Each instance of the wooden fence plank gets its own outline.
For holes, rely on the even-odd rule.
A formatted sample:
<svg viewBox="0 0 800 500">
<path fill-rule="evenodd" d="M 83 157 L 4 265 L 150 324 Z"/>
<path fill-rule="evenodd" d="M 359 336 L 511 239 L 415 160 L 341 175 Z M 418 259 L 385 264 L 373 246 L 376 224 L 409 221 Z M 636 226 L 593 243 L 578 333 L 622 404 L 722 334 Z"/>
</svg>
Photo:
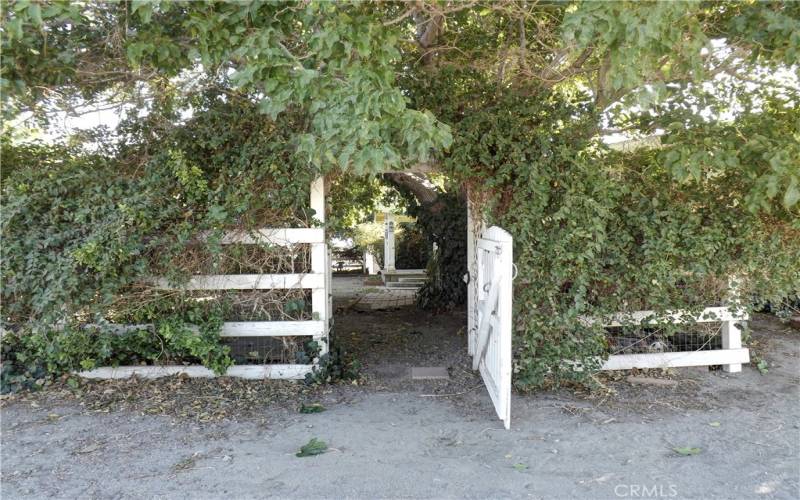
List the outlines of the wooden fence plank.
<svg viewBox="0 0 800 500">
<path fill-rule="evenodd" d="M 249 321 L 247 322 L 226 322 L 222 324 L 221 337 L 261 337 L 266 336 L 270 337 L 277 336 L 322 336 L 325 332 L 325 321 Z"/>
<path fill-rule="evenodd" d="M 323 241 L 311 245 L 311 272 L 324 275 L 323 285 L 312 290 L 312 312 L 314 319 L 324 322 L 327 326 L 331 312 L 329 308 L 329 293 L 331 292 L 329 282 L 329 275 L 331 271 L 328 253 L 328 245 Z M 325 177 L 319 177 L 311 184 L 310 193 L 310 208 L 314 210 L 315 219 L 324 223 L 326 219 L 326 202 L 325 198 L 326 182 Z M 320 348 L 320 356 L 328 352 L 328 332 L 326 327 L 322 335 L 318 337 Z"/>
<path fill-rule="evenodd" d="M 740 312 L 727 307 L 723 306 L 721 307 L 710 307 L 706 308 L 699 314 L 694 316 L 685 311 L 668 311 L 665 315 L 661 316 L 657 315 L 655 311 L 636 311 L 629 313 L 619 313 L 609 318 L 604 318 L 600 319 L 586 316 L 581 317 L 580 321 L 588 326 L 601 320 L 604 327 L 614 327 L 623 326 L 623 324 L 638 324 L 644 321 L 650 324 L 667 322 L 672 323 L 680 323 L 687 320 L 695 322 L 712 322 L 743 321 L 748 319 L 748 315 L 744 312 Z"/>
<path fill-rule="evenodd" d="M 256 274 L 234 275 L 203 275 L 193 276 L 185 285 L 177 287 L 171 286 L 165 278 L 156 278 L 155 286 L 162 289 L 207 290 L 239 290 L 262 289 L 324 289 L 325 283 L 325 273 L 307 273 L 305 274 Z"/>
<path fill-rule="evenodd" d="M 269 229 L 264 228 L 254 231 L 229 232 L 224 235 L 220 243 L 224 245 L 231 244 L 269 244 L 283 246 L 306 243 L 322 243 L 325 241 L 324 228 L 291 228 Z"/>
<path fill-rule="evenodd" d="M 614 355 L 609 357 L 605 362 L 602 368 L 604 370 L 621 370 L 637 368 L 660 368 L 733 364 L 749 363 L 749 349 L 745 348 L 738 349 L 725 349 L 702 351 L 674 352 L 666 353 L 653 353 Z"/>
<path fill-rule="evenodd" d="M 721 332 L 722 340 L 722 348 L 725 350 L 730 350 L 742 348 L 741 330 L 734 321 L 728 321 L 723 323 Z M 742 368 L 741 363 L 725 363 L 723 366 L 723 371 L 731 373 L 736 373 L 741 372 Z"/>
<path fill-rule="evenodd" d="M 191 365 L 187 366 L 175 365 L 165 365 L 163 366 L 133 366 L 103 367 L 77 373 L 81 377 L 91 379 L 122 379 L 134 376 L 145 378 L 158 378 L 180 374 L 195 378 L 211 378 L 216 376 L 213 371 L 201 365 Z M 228 376 L 249 379 L 302 379 L 313 370 L 313 365 L 286 364 L 276 364 L 274 365 L 236 365 L 229 368 L 225 375 Z"/>
</svg>

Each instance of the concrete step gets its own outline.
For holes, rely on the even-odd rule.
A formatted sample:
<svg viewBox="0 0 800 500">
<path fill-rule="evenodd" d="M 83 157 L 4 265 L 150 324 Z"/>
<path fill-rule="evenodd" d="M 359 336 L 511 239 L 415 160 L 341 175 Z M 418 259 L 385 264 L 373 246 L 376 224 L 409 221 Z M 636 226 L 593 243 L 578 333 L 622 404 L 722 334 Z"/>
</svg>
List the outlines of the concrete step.
<svg viewBox="0 0 800 500">
<path fill-rule="evenodd" d="M 383 271 L 382 276 L 383 281 L 387 283 L 392 282 L 397 282 L 407 280 L 422 280 L 426 279 L 426 273 L 424 269 L 404 269 L 400 270 Z"/>
<path fill-rule="evenodd" d="M 421 277 L 401 277 L 397 280 L 398 282 L 409 283 L 423 283 L 428 279 L 424 276 L 419 276 Z"/>
</svg>

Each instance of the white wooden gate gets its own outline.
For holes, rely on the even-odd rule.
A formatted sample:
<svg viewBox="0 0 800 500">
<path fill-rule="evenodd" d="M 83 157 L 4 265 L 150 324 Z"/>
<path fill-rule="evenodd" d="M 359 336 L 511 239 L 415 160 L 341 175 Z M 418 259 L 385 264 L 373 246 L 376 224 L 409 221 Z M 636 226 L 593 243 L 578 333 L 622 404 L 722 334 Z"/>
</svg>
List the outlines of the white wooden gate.
<svg viewBox="0 0 800 500">
<path fill-rule="evenodd" d="M 506 429 L 510 428 L 510 413 L 512 358 L 512 273 L 513 265 L 512 236 L 500 227 L 493 226 L 478 234 L 473 229 L 470 223 L 468 246 L 468 257 L 469 273 L 465 278 L 469 286 L 468 300 L 469 312 L 469 352 L 473 357 L 473 369 L 479 370 L 493 402 L 498 416 L 503 422 Z"/>
</svg>

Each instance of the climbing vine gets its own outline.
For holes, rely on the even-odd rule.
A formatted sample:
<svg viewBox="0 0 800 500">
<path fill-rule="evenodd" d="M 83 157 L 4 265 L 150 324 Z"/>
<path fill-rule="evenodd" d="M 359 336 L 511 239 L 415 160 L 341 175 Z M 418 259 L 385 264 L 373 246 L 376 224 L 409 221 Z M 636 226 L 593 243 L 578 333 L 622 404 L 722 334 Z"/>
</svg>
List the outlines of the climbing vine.
<svg viewBox="0 0 800 500">
<path fill-rule="evenodd" d="M 793 294 L 800 282 L 800 254 L 798 217 L 778 206 L 763 214 L 744 202 L 758 180 L 749 185 L 740 175 L 711 182 L 683 182 L 674 176 L 663 156 L 672 154 L 670 148 L 621 153 L 610 151 L 587 134 L 593 120 L 571 121 L 586 101 L 548 101 L 532 98 L 500 103 L 462 121 L 448 165 L 472 187 L 473 200 L 490 222 L 507 229 L 515 238 L 515 262 L 520 272 L 514 284 L 515 330 L 515 380 L 518 387 L 535 387 L 550 381 L 582 378 L 609 353 L 604 329 L 581 321 L 580 317 L 602 317 L 622 311 L 684 309 L 696 313 L 708 306 L 735 299 L 727 294 L 727 277 L 740 276 L 741 296 L 778 299 Z M 555 129 L 548 125 L 559 115 L 565 125 Z M 578 371 L 564 360 L 576 361 L 585 369 Z M 737 183 L 736 191 L 727 182 Z"/>
</svg>

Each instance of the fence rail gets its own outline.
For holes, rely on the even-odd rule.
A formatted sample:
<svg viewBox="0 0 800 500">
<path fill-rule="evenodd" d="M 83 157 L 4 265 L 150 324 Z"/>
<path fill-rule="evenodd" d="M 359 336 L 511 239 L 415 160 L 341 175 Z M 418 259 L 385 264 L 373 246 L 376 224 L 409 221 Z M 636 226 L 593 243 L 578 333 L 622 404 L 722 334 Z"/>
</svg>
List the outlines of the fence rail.
<svg viewBox="0 0 800 500">
<path fill-rule="evenodd" d="M 120 379 L 129 378 L 134 376 L 151 379 L 182 374 L 194 378 L 211 378 L 216 376 L 212 370 L 200 365 L 165 365 L 145 366 L 136 366 L 102 367 L 87 371 L 79 372 L 79 376 L 90 379 Z M 299 364 L 271 364 L 267 365 L 236 365 L 229 368 L 225 375 L 228 376 L 249 379 L 262 379 L 266 378 L 287 379 L 303 379 L 307 373 L 311 373 L 313 365 Z"/>
<path fill-rule="evenodd" d="M 325 239 L 324 228 L 295 228 L 267 229 L 265 228 L 254 231 L 242 231 L 226 233 L 221 240 L 220 243 L 224 245 L 237 244 L 270 244 L 280 246 L 286 246 L 295 244 L 314 243 L 324 243 Z"/>
<path fill-rule="evenodd" d="M 325 287 L 325 273 L 305 273 L 303 274 L 252 274 L 230 275 L 200 275 L 194 276 L 185 284 L 178 287 L 173 286 L 165 279 L 159 278 L 154 281 L 156 287 L 162 289 L 205 290 L 256 290 L 279 289 L 320 289 Z"/>
</svg>

